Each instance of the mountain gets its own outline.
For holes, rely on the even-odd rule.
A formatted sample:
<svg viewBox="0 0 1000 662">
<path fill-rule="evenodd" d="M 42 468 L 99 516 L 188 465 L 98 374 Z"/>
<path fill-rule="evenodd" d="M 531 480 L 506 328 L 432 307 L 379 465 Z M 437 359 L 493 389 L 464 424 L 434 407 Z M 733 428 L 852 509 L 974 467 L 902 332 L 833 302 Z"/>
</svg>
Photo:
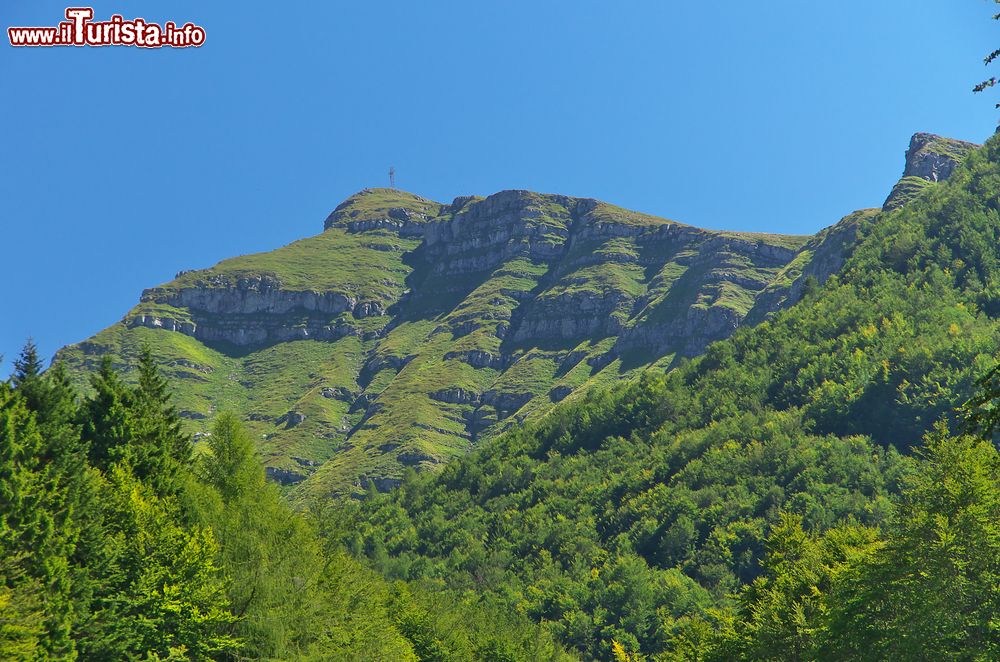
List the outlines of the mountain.
<svg viewBox="0 0 1000 662">
<path fill-rule="evenodd" d="M 541 416 L 557 403 L 651 367 L 669 369 L 747 324 L 758 324 L 798 301 L 811 282 L 821 283 L 842 267 L 860 229 L 877 216 L 878 210 L 860 210 L 813 237 L 708 231 L 587 199 L 509 190 L 486 197 L 461 197 L 446 205 L 393 189 L 369 189 L 348 198 L 329 215 L 320 234 L 270 252 L 228 259 L 209 269 L 181 272 L 174 281 L 144 291 L 138 304 L 117 324 L 57 354 L 81 379 L 107 353 L 125 370 L 135 365 L 140 348 L 147 344 L 171 380 L 188 431 L 203 439 L 218 411 L 236 410 L 259 440 L 270 478 L 309 494 L 347 493 L 370 486 L 384 491 L 398 484 L 405 468 L 434 469 L 516 423 Z M 905 172 L 885 208 L 903 205 L 912 191 L 946 179 L 973 145 L 918 133 L 908 150 Z"/>
<path fill-rule="evenodd" d="M 920 134 L 911 143 L 904 176 L 929 182 L 882 209 L 856 212 L 811 238 L 788 239 L 703 231 L 614 209 L 593 201 L 512 191 L 446 206 L 385 189 L 356 195 L 332 213 L 323 234 L 268 254 L 238 258 L 148 291 L 124 322 L 64 352 L 47 373 L 29 343 L 10 382 L 0 384 L 0 470 L 9 477 L 10 517 L 0 518 L 8 579 L 0 594 L 13 607 L 0 648 L 12 655 L 106 658 L 249 655 L 276 658 L 687 660 L 910 659 L 994 659 L 1000 652 L 994 617 L 1000 604 L 1000 367 L 1000 135 L 981 148 Z M 340 450 L 299 485 L 299 497 L 369 488 L 359 499 L 317 499 L 294 511 L 258 465 L 257 444 L 234 415 L 218 416 L 194 455 L 157 364 L 201 377 L 173 380 L 189 427 L 205 426 L 214 407 L 233 406 L 267 436 L 279 422 L 289 444 L 325 443 L 305 433 L 318 417 L 302 407 L 271 420 L 255 415 L 261 402 L 295 396 L 301 382 L 319 379 L 320 400 L 353 405 L 365 394 L 332 384 L 346 375 L 370 395 Z M 481 431 L 437 471 L 389 473 L 405 456 L 371 444 L 394 436 L 409 444 L 439 403 L 481 411 L 487 391 L 469 388 L 472 378 L 504 379 L 533 353 L 573 351 L 598 348 L 589 379 L 545 406 L 525 409 L 549 385 Z M 81 398 L 69 382 L 85 376 L 100 356 L 90 392 Z M 738 322 L 709 344 L 714 316 Z M 761 275 L 751 288 L 737 281 L 736 269 Z M 609 259 L 624 244 L 637 258 Z M 442 398 L 440 374 L 457 390 Z M 108 358 L 131 370 L 123 380 Z M 734 282 L 747 294 L 733 305 Z"/>
<path fill-rule="evenodd" d="M 506 602 L 510 611 L 529 614 L 585 659 L 728 660 L 995 658 L 1000 642 L 990 628 L 998 600 L 995 521 L 1000 508 L 1000 455 L 996 451 L 1000 321 L 1000 139 L 998 135 L 967 156 L 942 183 L 926 186 L 902 206 L 860 216 L 815 238 L 816 253 L 837 234 L 853 235 L 844 264 L 821 286 L 806 287 L 801 300 L 754 326 L 747 325 L 671 371 L 646 370 L 639 378 L 588 391 L 540 419 L 498 436 L 434 474 L 409 475 L 398 490 L 345 506 L 354 512 L 346 543 L 391 578 L 440 580 L 451 588 Z M 986 430 L 969 429 L 965 403 L 986 384 L 979 417 L 993 422 Z"/>
</svg>

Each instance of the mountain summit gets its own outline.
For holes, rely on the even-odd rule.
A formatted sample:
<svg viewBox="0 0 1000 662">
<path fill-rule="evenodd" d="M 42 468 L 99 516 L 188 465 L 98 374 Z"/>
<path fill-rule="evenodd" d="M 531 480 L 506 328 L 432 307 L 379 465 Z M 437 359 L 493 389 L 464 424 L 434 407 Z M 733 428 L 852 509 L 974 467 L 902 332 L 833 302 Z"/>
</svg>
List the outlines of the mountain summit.
<svg viewBox="0 0 1000 662">
<path fill-rule="evenodd" d="M 945 138 L 933 134 L 917 133 L 912 138 L 906 154 L 904 172 L 902 178 L 895 186 L 884 204 L 883 209 L 888 210 L 896 209 L 912 199 L 922 190 L 929 185 L 949 178 L 959 163 L 971 152 L 981 146 L 974 143 Z"/>
<path fill-rule="evenodd" d="M 79 375 L 95 366 L 99 355 L 111 354 L 119 365 L 131 366 L 144 343 L 171 377 L 190 432 L 203 436 L 220 410 L 235 410 L 258 436 L 270 478 L 313 494 L 392 488 L 406 468 L 430 469 L 468 450 L 471 445 L 584 390 L 652 366 L 666 368 L 724 338 L 745 323 L 757 323 L 798 300 L 811 279 L 820 283 L 840 268 L 857 232 L 877 211 L 859 211 L 813 237 L 709 231 L 588 199 L 515 190 L 439 203 L 394 189 L 368 189 L 349 197 L 329 215 L 322 233 L 270 252 L 228 259 L 209 269 L 183 272 L 173 281 L 144 291 L 138 305 L 119 323 L 58 354 Z M 971 144 L 917 134 L 907 154 L 906 173 L 886 204 L 889 209 L 905 204 L 913 190 L 947 178 Z"/>
</svg>

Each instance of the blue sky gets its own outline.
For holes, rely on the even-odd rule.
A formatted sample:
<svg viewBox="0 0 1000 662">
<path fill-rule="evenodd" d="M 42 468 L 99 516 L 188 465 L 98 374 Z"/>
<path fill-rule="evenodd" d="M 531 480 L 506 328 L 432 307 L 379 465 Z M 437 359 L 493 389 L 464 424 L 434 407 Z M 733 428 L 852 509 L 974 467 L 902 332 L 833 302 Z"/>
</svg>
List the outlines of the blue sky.
<svg viewBox="0 0 1000 662">
<path fill-rule="evenodd" d="M 592 197 L 709 228 L 812 233 L 856 208 L 879 205 L 900 173 L 907 140 L 917 130 L 982 141 L 996 126 L 995 99 L 969 92 L 985 74 L 981 57 L 1000 42 L 1000 27 L 988 19 L 996 7 L 985 0 L 713 1 L 352 2 L 238 3 L 128 1 L 92 3 L 98 20 L 116 13 L 155 21 L 193 22 L 207 29 L 206 46 L 182 51 L 111 48 L 14 49 L 0 42 L 0 244 L 6 279 L 0 294 L 0 376 L 30 334 L 46 355 L 118 321 L 145 288 L 169 280 L 178 270 L 208 266 L 225 257 L 270 249 L 320 231 L 326 214 L 343 198 L 364 187 L 385 185 L 391 163 L 400 187 L 437 200 L 518 188 Z M 3 0 L 0 25 L 56 25 L 67 5 L 41 0 Z"/>
</svg>

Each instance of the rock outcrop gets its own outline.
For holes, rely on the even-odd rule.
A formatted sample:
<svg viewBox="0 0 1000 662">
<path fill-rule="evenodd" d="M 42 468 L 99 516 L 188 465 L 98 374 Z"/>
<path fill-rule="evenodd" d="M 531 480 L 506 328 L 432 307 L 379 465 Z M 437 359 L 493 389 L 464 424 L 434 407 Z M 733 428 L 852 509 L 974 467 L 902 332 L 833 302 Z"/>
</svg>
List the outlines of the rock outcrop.
<svg viewBox="0 0 1000 662">
<path fill-rule="evenodd" d="M 962 160 L 972 151 L 981 147 L 974 143 L 950 139 L 927 133 L 917 133 L 912 138 L 906 153 L 904 172 L 900 181 L 896 184 L 883 206 L 884 211 L 898 208 L 915 197 L 930 183 L 934 183 L 948 179 Z"/>
<path fill-rule="evenodd" d="M 138 305 L 118 324 L 60 354 L 82 373 L 96 365 L 99 354 L 112 353 L 127 366 L 143 342 L 153 344 L 177 390 L 178 407 L 190 432 L 205 435 L 217 410 L 239 410 L 260 443 L 270 479 L 310 494 L 393 488 L 405 468 L 432 469 L 484 439 L 543 412 L 581 391 L 617 380 L 653 365 L 666 369 L 675 361 L 701 353 L 707 346 L 798 302 L 811 282 L 820 284 L 843 267 L 861 227 L 878 219 L 879 210 L 863 210 L 812 237 L 710 231 L 616 207 L 596 200 L 515 190 L 439 203 L 396 190 L 369 189 L 342 202 L 326 219 L 324 232 L 272 252 L 234 258 L 209 269 L 180 272 L 174 281 L 144 291 Z M 948 178 L 974 145 L 918 133 L 907 152 L 904 177 L 885 205 L 898 208 L 923 188 Z"/>
</svg>

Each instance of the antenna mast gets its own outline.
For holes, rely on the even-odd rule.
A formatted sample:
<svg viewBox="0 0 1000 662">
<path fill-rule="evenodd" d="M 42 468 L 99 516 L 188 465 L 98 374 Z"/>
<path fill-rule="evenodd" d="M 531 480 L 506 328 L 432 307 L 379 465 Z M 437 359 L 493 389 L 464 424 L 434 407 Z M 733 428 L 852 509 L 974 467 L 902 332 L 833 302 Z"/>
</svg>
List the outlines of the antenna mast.
<svg viewBox="0 0 1000 662">
<path fill-rule="evenodd" d="M 390 189 L 396 189 L 395 180 L 395 176 L 396 172 L 394 167 L 390 165 L 389 172 L 389 185 Z"/>
</svg>

